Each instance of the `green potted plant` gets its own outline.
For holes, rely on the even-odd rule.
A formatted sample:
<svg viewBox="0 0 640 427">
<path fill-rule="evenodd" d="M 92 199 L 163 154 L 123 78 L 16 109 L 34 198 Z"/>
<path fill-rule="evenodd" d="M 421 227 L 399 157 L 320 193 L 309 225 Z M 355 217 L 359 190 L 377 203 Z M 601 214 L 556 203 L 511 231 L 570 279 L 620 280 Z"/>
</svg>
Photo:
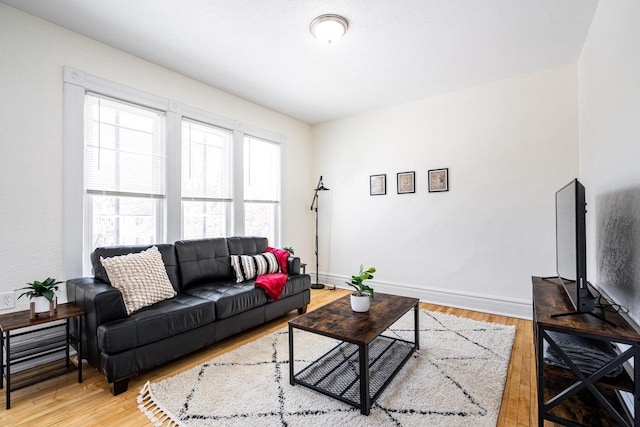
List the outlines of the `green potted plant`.
<svg viewBox="0 0 640 427">
<path fill-rule="evenodd" d="M 55 293 L 58 289 L 58 284 L 63 283 L 58 281 L 58 282 L 53 278 L 49 277 L 43 281 L 35 281 L 31 283 L 27 283 L 28 286 L 18 289 L 19 290 L 27 290 L 18 296 L 18 298 L 25 296 L 34 301 L 36 314 L 37 313 L 50 311 L 50 303 L 54 301 Z"/>
<path fill-rule="evenodd" d="M 363 281 L 374 278 L 373 273 L 377 272 L 374 267 L 370 267 L 366 271 L 361 263 L 358 275 L 353 275 L 347 284 L 356 290 L 351 295 L 351 302 L 352 310 L 356 312 L 367 312 L 370 307 L 370 300 L 374 298 L 375 294 L 373 288 L 365 284 Z"/>
</svg>

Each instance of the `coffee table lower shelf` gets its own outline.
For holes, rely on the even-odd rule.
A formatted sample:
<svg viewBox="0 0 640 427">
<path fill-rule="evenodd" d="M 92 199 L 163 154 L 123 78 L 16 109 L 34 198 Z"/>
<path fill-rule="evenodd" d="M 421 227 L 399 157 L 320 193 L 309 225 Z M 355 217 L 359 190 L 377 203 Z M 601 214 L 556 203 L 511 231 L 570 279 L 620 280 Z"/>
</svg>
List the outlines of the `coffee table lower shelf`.
<svg viewBox="0 0 640 427">
<path fill-rule="evenodd" d="M 294 375 L 291 379 L 291 385 L 299 384 L 359 408 L 363 414 L 368 415 L 371 406 L 416 350 L 415 343 L 381 335 L 374 339 L 368 346 L 342 342 L 326 353 L 313 363 Z M 368 396 L 361 397 L 362 391 L 368 389 Z M 368 361 L 366 365 L 360 363 L 361 357 Z M 365 382 L 360 381 L 365 376 Z"/>
</svg>

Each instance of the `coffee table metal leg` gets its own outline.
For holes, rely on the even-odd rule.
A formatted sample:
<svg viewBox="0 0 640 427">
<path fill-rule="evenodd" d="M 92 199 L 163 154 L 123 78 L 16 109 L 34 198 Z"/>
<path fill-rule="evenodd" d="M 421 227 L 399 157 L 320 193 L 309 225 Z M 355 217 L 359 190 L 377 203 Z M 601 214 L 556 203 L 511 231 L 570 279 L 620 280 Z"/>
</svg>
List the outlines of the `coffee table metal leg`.
<svg viewBox="0 0 640 427">
<path fill-rule="evenodd" d="M 364 344 L 359 346 L 359 356 L 360 378 L 360 394 L 361 414 L 365 415 L 369 415 L 371 403 L 370 390 L 369 364 L 368 345 Z"/>
<path fill-rule="evenodd" d="M 289 325 L 288 328 L 289 351 L 289 369 L 290 383 L 293 387 L 294 383 L 294 360 L 293 337 L 293 329 L 291 325 Z"/>
</svg>

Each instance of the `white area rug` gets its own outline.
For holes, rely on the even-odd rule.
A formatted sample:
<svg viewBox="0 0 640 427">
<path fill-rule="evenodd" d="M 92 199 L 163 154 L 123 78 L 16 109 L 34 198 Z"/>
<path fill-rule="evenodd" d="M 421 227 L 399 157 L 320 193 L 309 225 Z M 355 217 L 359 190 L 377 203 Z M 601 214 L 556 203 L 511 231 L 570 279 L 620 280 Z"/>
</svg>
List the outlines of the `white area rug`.
<svg viewBox="0 0 640 427">
<path fill-rule="evenodd" d="M 369 416 L 361 415 L 359 409 L 299 385 L 289 385 L 288 336 L 286 328 L 266 336 L 173 377 L 154 383 L 147 383 L 138 395 L 139 408 L 157 425 L 212 426 L 472 426 L 495 426 L 499 411 L 516 327 L 470 320 L 453 316 L 420 310 L 420 349 L 407 363 L 374 404 Z M 337 341 L 295 329 L 295 368 L 297 372 L 336 345 Z M 413 313 L 409 312 L 384 334 L 413 341 Z"/>
</svg>

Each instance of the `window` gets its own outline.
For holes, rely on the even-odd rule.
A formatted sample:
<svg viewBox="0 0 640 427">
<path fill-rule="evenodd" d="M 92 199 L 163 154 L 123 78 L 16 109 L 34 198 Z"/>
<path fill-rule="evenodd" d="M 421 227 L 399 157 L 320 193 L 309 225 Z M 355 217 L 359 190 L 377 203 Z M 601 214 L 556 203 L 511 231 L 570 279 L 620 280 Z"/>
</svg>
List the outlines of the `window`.
<svg viewBox="0 0 640 427">
<path fill-rule="evenodd" d="M 189 239 L 209 237 L 223 237 L 231 234 L 232 229 L 231 218 L 232 199 L 231 194 L 231 150 L 232 132 L 227 130 L 189 120 L 183 118 L 182 125 L 182 215 L 183 221 L 182 234 L 184 239 Z"/>
<path fill-rule="evenodd" d="M 280 180 L 280 146 L 275 143 L 253 137 L 247 136 L 244 139 L 244 195 L 245 235 L 256 236 L 266 236 L 271 244 L 278 244 L 279 238 Z"/>
<path fill-rule="evenodd" d="M 184 239 L 240 235 L 257 235 L 267 237 L 272 245 L 279 245 L 280 224 L 280 160 L 283 147 L 282 136 L 164 98 L 114 83 L 69 67 L 64 67 L 64 140 L 63 267 L 65 275 L 69 277 L 91 274 L 90 254 L 97 246 L 158 244 Z"/>
<path fill-rule="evenodd" d="M 87 94 L 85 101 L 85 145 L 86 163 L 85 168 L 87 205 L 85 223 L 85 246 L 91 250 L 99 246 L 148 244 L 162 241 L 162 214 L 165 196 L 165 162 L 164 113 L 93 94 Z"/>
</svg>

